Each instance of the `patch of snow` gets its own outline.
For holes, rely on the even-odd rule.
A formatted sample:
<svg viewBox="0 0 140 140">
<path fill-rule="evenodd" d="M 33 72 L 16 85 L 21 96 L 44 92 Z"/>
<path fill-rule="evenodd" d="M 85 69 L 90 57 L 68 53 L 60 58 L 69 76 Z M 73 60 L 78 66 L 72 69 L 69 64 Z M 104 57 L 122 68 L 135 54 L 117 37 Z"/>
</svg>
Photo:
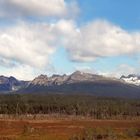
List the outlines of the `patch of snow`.
<svg viewBox="0 0 140 140">
<path fill-rule="evenodd" d="M 140 79 L 139 78 L 135 76 L 136 77 L 126 77 L 120 78 L 123 80 L 127 83 L 132 84 L 139 86 L 140 86 Z"/>
</svg>

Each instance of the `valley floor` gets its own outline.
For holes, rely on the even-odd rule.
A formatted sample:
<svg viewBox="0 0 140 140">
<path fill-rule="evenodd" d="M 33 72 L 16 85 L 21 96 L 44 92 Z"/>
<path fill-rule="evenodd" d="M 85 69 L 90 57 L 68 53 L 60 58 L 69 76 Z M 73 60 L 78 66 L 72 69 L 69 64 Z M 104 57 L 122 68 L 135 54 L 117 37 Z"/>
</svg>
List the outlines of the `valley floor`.
<svg viewBox="0 0 140 140">
<path fill-rule="evenodd" d="M 85 138 L 89 136 L 86 135 L 91 135 L 92 132 L 98 134 L 95 140 L 105 140 L 140 140 L 140 120 L 94 120 L 89 118 L 71 117 L 67 118 L 69 117 L 57 118 L 49 117 L 46 119 L 41 120 L 39 119 L 34 120 L 32 119 L 21 118 L 15 119 L 1 118 L 0 121 L 0 140 L 84 140 L 88 140 Z M 112 137 L 111 139 L 106 135 L 111 134 L 110 137 Z M 90 140 L 94 140 L 92 137 L 91 139 L 87 139 Z M 108 137 L 108 138 L 105 139 L 104 136 Z"/>
</svg>

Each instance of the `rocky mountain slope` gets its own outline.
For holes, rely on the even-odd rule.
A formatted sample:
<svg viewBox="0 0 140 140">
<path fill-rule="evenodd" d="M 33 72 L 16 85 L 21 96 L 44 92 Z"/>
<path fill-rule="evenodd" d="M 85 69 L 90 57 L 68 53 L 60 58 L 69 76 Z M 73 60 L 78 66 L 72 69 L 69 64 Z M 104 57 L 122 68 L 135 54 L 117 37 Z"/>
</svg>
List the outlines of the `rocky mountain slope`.
<svg viewBox="0 0 140 140">
<path fill-rule="evenodd" d="M 105 79 L 105 77 L 97 75 L 94 75 L 89 73 L 85 73 L 78 71 L 75 72 L 70 75 L 53 75 L 50 77 L 49 77 L 46 75 L 41 75 L 33 80 L 30 84 L 33 85 L 41 85 L 48 86 L 57 85 L 68 84 L 80 82 L 84 82 L 88 81 L 89 82 L 93 82 L 97 80 L 101 80 Z"/>
<path fill-rule="evenodd" d="M 0 76 L 0 93 L 8 93 L 10 92 L 22 94 L 26 93 L 27 94 L 33 93 L 40 94 L 40 93 L 47 94 L 75 94 L 84 94 L 97 96 L 112 97 L 119 97 L 136 98 L 140 98 L 140 88 L 139 83 L 140 77 L 134 75 L 130 75 L 126 77 L 124 76 L 123 76 L 119 79 L 107 77 L 100 75 L 93 74 L 80 72 L 81 71 L 77 71 L 69 75 L 53 75 L 49 77 L 46 75 L 41 75 L 37 77 L 33 80 L 29 82 L 17 80 L 16 78 L 12 77 L 10 77 Z"/>
<path fill-rule="evenodd" d="M 27 82 L 25 81 L 20 81 L 15 78 L 11 76 L 11 77 L 0 76 L 0 93 L 16 91 L 24 87 L 25 87 L 26 84 L 27 86 Z"/>
<path fill-rule="evenodd" d="M 21 91 L 23 93 L 50 93 L 69 94 L 88 94 L 97 96 L 116 97 L 122 97 L 135 98 L 139 97 L 140 99 L 140 87 L 138 87 L 138 86 L 126 83 L 124 80 L 120 79 L 104 77 L 104 76 L 87 73 L 79 72 L 81 71 L 77 71 L 69 75 L 54 75 L 50 77 L 49 77 L 45 75 L 41 75 L 38 77 L 37 77 L 32 81 L 29 84 L 26 88 Z"/>
</svg>

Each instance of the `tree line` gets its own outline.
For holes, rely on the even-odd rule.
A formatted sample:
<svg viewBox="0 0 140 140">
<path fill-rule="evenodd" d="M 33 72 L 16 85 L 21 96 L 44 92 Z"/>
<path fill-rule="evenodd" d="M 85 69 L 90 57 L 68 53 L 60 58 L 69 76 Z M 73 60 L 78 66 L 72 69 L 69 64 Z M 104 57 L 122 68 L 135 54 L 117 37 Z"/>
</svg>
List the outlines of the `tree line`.
<svg viewBox="0 0 140 140">
<path fill-rule="evenodd" d="M 107 119 L 120 118 L 124 119 L 138 117 L 140 116 L 140 100 L 136 99 L 129 99 L 109 98 L 98 97 L 79 95 L 57 95 L 29 94 L 12 94 L 8 95 L 0 95 L 0 114 L 15 114 L 19 115 L 24 114 L 55 114 L 64 115 L 87 116 L 92 117 L 96 119 Z"/>
</svg>

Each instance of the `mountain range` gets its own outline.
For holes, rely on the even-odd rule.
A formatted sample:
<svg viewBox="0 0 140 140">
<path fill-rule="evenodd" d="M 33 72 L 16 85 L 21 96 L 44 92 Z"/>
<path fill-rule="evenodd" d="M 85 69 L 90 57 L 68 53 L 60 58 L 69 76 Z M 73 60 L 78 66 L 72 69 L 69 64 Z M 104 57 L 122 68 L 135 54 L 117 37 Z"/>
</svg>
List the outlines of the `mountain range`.
<svg viewBox="0 0 140 140">
<path fill-rule="evenodd" d="M 121 76 L 121 78 L 120 79 L 109 77 L 107 77 L 100 75 L 88 73 L 85 73 L 78 71 L 75 72 L 69 75 L 53 75 L 49 77 L 46 75 L 41 75 L 35 78 L 34 80 L 30 81 L 20 81 L 13 77 L 10 77 L 0 76 L 0 93 L 9 93 L 9 92 L 13 93 L 17 93 L 21 94 L 25 93 L 25 94 L 33 93 L 40 94 L 38 93 L 48 94 L 46 93 L 53 94 L 82 94 L 98 96 L 111 97 L 119 97 L 136 98 L 140 98 L 140 77 L 136 75 Z"/>
<path fill-rule="evenodd" d="M 14 91 L 18 91 L 20 89 L 25 87 L 28 83 L 27 81 L 22 81 L 18 80 L 14 77 L 10 76 L 11 77 L 0 76 L 0 93 L 8 93 Z"/>
</svg>

